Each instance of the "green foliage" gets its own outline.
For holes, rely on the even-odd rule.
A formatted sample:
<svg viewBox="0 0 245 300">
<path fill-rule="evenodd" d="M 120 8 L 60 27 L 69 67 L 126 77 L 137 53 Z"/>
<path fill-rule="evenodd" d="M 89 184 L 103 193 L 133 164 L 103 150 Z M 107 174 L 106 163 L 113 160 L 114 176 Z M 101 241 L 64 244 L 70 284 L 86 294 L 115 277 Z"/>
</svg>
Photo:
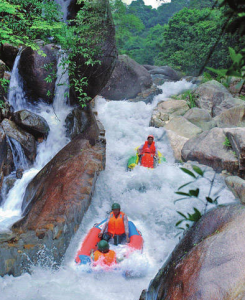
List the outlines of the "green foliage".
<svg viewBox="0 0 245 300">
<path fill-rule="evenodd" d="M 219 196 L 215 195 L 215 198 L 212 198 L 211 196 L 216 174 L 214 174 L 212 180 L 205 176 L 206 171 L 203 170 L 197 166 L 193 165 L 192 168 L 193 171 L 185 168 L 181 168 L 182 171 L 192 177 L 192 181 L 188 182 L 183 185 L 179 187 L 177 192 L 174 192 L 178 195 L 183 196 L 175 201 L 176 202 L 191 199 L 196 199 L 201 202 L 203 206 L 203 210 L 202 212 L 195 207 L 193 208 L 195 212 L 190 212 L 186 214 L 182 212 L 178 211 L 177 212 L 182 218 L 175 224 L 178 229 L 184 230 L 188 229 L 193 223 L 198 221 L 202 216 L 203 213 L 206 213 L 208 204 L 218 205 L 218 200 Z M 205 179 L 209 182 L 210 186 L 209 193 L 203 197 L 200 196 L 200 192 L 199 188 L 191 189 L 187 192 L 179 191 L 191 184 L 196 183 L 200 179 Z M 185 227 L 179 227 L 183 222 Z"/>
<path fill-rule="evenodd" d="M 224 146 L 229 149 L 230 148 L 232 147 L 230 142 L 228 138 L 229 137 L 225 137 L 225 141 L 223 143 Z"/>
<path fill-rule="evenodd" d="M 9 84 L 10 81 L 7 79 L 3 78 L 1 79 L 0 80 L 0 85 L 2 88 L 5 94 L 6 93 L 7 93 L 8 88 Z"/>
</svg>

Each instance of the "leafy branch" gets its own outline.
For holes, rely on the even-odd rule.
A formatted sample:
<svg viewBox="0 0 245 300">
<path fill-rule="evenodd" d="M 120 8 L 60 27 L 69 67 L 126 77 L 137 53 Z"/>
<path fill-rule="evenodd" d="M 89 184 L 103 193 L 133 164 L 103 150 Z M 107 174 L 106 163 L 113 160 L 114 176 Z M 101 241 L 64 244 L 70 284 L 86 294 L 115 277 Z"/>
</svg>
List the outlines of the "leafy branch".
<svg viewBox="0 0 245 300">
<path fill-rule="evenodd" d="M 195 199 L 199 200 L 203 205 L 203 212 L 202 212 L 195 207 L 193 208 L 194 212 L 190 212 L 186 214 L 182 212 L 178 211 L 176 212 L 183 218 L 177 222 L 175 226 L 179 229 L 184 230 L 188 229 L 191 225 L 193 222 L 197 222 L 207 210 L 208 204 L 218 205 L 218 200 L 219 196 L 218 196 L 214 198 L 211 197 L 213 186 L 215 181 L 216 173 L 214 173 L 214 175 L 211 179 L 205 176 L 206 171 L 204 169 L 204 171 L 200 168 L 198 166 L 192 165 L 192 167 L 193 171 L 190 170 L 185 168 L 180 168 L 183 172 L 192 177 L 192 181 L 188 182 L 183 185 L 179 187 L 177 192 L 175 192 L 177 195 L 184 196 L 174 201 L 174 203 L 184 200 Z M 191 189 L 187 192 L 180 191 L 180 190 L 189 185 L 198 181 L 200 179 L 205 179 L 209 182 L 210 186 L 208 195 L 206 196 L 204 201 L 200 196 L 200 190 L 199 188 L 193 189 Z M 185 227 L 179 227 L 179 225 L 183 223 L 184 221 Z"/>
</svg>

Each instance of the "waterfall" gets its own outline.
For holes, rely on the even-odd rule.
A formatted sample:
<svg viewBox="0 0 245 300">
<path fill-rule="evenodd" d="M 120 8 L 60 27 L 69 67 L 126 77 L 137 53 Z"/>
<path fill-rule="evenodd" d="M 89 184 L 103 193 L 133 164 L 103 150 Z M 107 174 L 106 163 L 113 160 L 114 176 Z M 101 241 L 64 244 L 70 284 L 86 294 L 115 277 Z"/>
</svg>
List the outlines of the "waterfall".
<svg viewBox="0 0 245 300">
<path fill-rule="evenodd" d="M 66 145 L 70 141 L 66 136 L 65 120 L 72 108 L 67 105 L 69 88 L 68 71 L 63 69 L 60 63 L 64 54 L 60 53 L 57 69 L 57 77 L 55 91 L 55 95 L 53 103 L 53 107 L 47 104 L 41 102 L 35 106 L 29 104 L 24 97 L 22 79 L 19 74 L 18 69 L 18 63 L 20 56 L 18 55 L 15 62 L 10 82 L 10 86 L 12 89 L 9 94 L 9 102 L 17 110 L 25 108 L 45 118 L 50 128 L 50 132 L 46 140 L 37 146 L 37 155 L 32 168 L 24 171 L 22 178 L 17 180 L 12 188 L 7 195 L 7 199 L 3 199 L 3 203 L 0 207 L 0 232 L 8 231 L 12 224 L 21 218 L 21 207 L 26 188 L 29 183 L 40 170 Z M 16 165 L 22 164 L 25 165 L 22 154 L 19 153 L 16 157 Z M 19 145 L 12 139 L 10 143 L 14 153 L 15 153 L 16 149 L 20 150 Z"/>
<path fill-rule="evenodd" d="M 23 82 L 21 76 L 20 77 L 18 66 L 21 54 L 20 50 L 15 60 L 13 68 L 11 74 L 11 78 L 9 87 L 8 98 L 8 102 L 13 106 L 15 111 L 19 111 L 18 110 L 27 108 L 28 105 L 26 99 L 25 94 L 23 88 Z"/>
<path fill-rule="evenodd" d="M 148 127 L 152 112 L 158 101 L 166 99 L 172 94 L 176 94 L 186 89 L 192 88 L 191 82 L 181 81 L 165 83 L 162 87 L 163 92 L 161 96 L 155 98 L 152 104 L 146 104 L 142 102 L 112 101 L 107 101 L 101 97 L 97 97 L 96 106 L 99 118 L 106 130 L 107 148 L 106 169 L 101 172 L 96 183 L 95 192 L 90 206 L 84 217 L 81 225 L 71 242 L 65 256 L 63 264 L 57 271 L 34 266 L 31 274 L 24 274 L 17 278 L 6 276 L 0 281 L 0 289 L 5 291 L 0 300 L 14 300 L 13 295 L 18 295 L 18 300 L 24 300 L 39 299 L 79 300 L 81 299 L 98 300 L 102 298 L 114 300 L 132 300 L 139 299 L 142 290 L 147 288 L 150 281 L 168 257 L 179 240 L 176 236 L 178 232 L 174 224 L 179 220 L 177 210 L 187 213 L 195 207 L 200 208 L 200 204 L 197 200 L 181 201 L 174 204 L 176 197 L 175 192 L 180 185 L 189 181 L 189 176 L 181 171 L 178 164 L 175 164 L 173 154 L 163 128 Z M 144 254 L 136 253 L 121 263 L 122 270 L 117 270 L 110 272 L 95 272 L 87 273 L 82 266 L 75 266 L 74 259 L 77 250 L 91 227 L 105 218 L 113 202 L 119 202 L 122 209 L 142 233 L 144 241 Z M 148 134 L 153 134 L 160 152 L 166 156 L 167 162 L 152 170 L 138 166 L 131 172 L 126 171 L 127 160 L 134 152 L 136 147 L 144 142 Z M 230 202 L 234 197 L 226 187 L 222 179 L 218 179 L 214 186 L 215 191 L 222 188 L 220 196 L 220 204 Z M 199 186 L 201 193 L 208 193 L 209 187 L 205 181 L 199 181 Z M 132 274 L 134 278 L 130 280 L 122 276 L 122 271 L 133 269 Z"/>
<path fill-rule="evenodd" d="M 7 140 L 12 152 L 15 169 L 15 170 L 19 169 L 23 169 L 24 170 L 28 168 L 28 163 L 26 157 L 22 148 L 22 147 L 18 141 L 12 138 L 7 136 Z"/>
<path fill-rule="evenodd" d="M 63 14 L 63 20 L 65 21 L 67 20 L 68 12 L 68 8 L 72 0 L 55 0 L 55 1 L 60 7 L 60 9 Z"/>
</svg>

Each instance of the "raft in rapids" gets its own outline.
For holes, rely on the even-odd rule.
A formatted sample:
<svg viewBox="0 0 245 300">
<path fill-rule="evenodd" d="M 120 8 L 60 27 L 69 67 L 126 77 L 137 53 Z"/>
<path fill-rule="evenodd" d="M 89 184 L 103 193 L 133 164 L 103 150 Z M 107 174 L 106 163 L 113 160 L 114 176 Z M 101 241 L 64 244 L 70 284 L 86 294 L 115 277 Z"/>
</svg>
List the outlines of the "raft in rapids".
<svg viewBox="0 0 245 300">
<path fill-rule="evenodd" d="M 93 226 L 88 233 L 76 255 L 75 262 L 80 265 L 92 264 L 92 260 L 90 256 L 92 252 L 98 250 L 97 245 L 100 241 L 101 240 L 98 236 L 103 226 L 107 219 L 105 219 L 100 223 Z M 133 222 L 129 221 L 128 223 L 129 227 L 129 234 L 130 242 L 125 245 L 126 251 L 125 257 L 127 257 L 131 253 L 137 250 L 139 250 L 143 251 L 143 239 L 141 234 L 137 229 Z"/>
</svg>

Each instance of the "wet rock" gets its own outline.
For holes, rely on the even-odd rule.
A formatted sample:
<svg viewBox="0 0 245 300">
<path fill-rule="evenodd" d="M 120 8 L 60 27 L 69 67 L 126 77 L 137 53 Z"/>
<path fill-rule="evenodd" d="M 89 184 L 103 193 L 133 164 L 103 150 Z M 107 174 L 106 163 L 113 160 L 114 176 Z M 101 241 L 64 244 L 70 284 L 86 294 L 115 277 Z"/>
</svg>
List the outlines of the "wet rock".
<svg viewBox="0 0 245 300">
<path fill-rule="evenodd" d="M 245 127 L 245 104 L 237 106 L 236 106 L 232 108 L 225 110 L 218 116 L 214 118 L 217 123 L 217 126 L 221 128 L 236 127 Z"/>
<path fill-rule="evenodd" d="M 210 114 L 206 110 L 197 108 L 198 107 L 193 107 L 195 108 L 190 109 L 184 116 L 188 121 L 201 128 L 203 131 L 213 129 L 211 128 L 216 127 L 216 122 L 211 120 L 213 119 L 212 118 Z"/>
<path fill-rule="evenodd" d="M 199 127 L 193 124 L 187 120 L 183 117 L 179 116 L 181 117 L 176 117 L 171 119 L 165 126 L 165 127 L 167 130 L 171 130 L 178 134 L 179 135 L 186 138 L 192 138 L 202 133 L 202 129 Z"/>
<path fill-rule="evenodd" d="M 117 60 L 115 68 L 107 84 L 100 94 L 107 99 L 114 100 L 119 100 L 135 98 L 138 94 L 143 92 L 148 89 L 152 86 L 152 80 L 150 75 L 148 71 L 142 66 L 130 58 L 126 55 L 120 55 Z"/>
<path fill-rule="evenodd" d="M 152 75 L 160 74 L 165 76 L 165 79 L 173 81 L 177 81 L 181 78 L 180 77 L 175 70 L 174 70 L 170 67 L 166 66 L 162 66 L 160 67 L 156 67 L 149 70 L 149 73 Z"/>
<path fill-rule="evenodd" d="M 5 70 L 6 72 L 6 67 L 5 63 L 1 60 L 0 61 L 0 78 L 2 79 L 4 76 Z"/>
<path fill-rule="evenodd" d="M 1 194 L 3 196 L 2 199 L 3 203 L 5 201 L 8 194 L 10 190 L 11 190 L 15 183 L 17 179 L 17 178 L 13 177 L 15 176 L 10 175 L 6 177 L 5 177 L 3 182 Z"/>
<path fill-rule="evenodd" d="M 182 150 L 182 160 L 186 161 L 190 160 L 198 162 L 205 165 L 211 166 L 215 171 L 220 172 L 224 169 L 234 174 L 237 174 L 239 167 L 239 163 L 237 157 L 232 150 L 227 148 L 224 144 L 226 136 L 224 130 L 220 128 L 214 128 L 209 131 L 206 131 L 195 137 L 186 142 Z"/>
<path fill-rule="evenodd" d="M 213 117 L 220 115 L 224 110 L 240 105 L 244 104 L 242 100 L 234 98 L 232 96 L 224 86 L 220 83 L 214 80 L 201 84 L 198 88 L 194 90 L 193 95 L 194 96 L 196 105 L 200 108 L 207 110 L 211 115 Z"/>
<path fill-rule="evenodd" d="M 153 111 L 152 117 L 150 122 L 151 126 L 158 127 L 163 127 L 170 120 L 175 117 L 179 116 L 183 116 L 189 109 L 189 107 L 186 101 L 182 100 L 169 100 L 165 101 L 159 102 L 157 106 Z"/>
<path fill-rule="evenodd" d="M 29 160 L 33 162 L 36 156 L 36 146 L 34 137 L 30 134 L 26 132 L 15 124 L 15 123 L 7 119 L 4 119 L 1 124 L 6 135 L 16 140 L 20 143 L 23 148 L 25 153 Z"/>
<path fill-rule="evenodd" d="M 245 180 L 237 176 L 229 176 L 225 178 L 225 181 L 227 185 L 232 192 L 235 196 L 236 197 L 243 203 L 245 203 Z"/>
<path fill-rule="evenodd" d="M 132 99 L 129 99 L 129 101 L 136 102 L 142 101 L 146 103 L 147 104 L 152 102 L 155 96 L 161 94 L 162 92 L 163 91 L 156 86 L 154 84 L 151 88 L 146 90 L 141 93 L 138 94 L 136 98 Z"/>
<path fill-rule="evenodd" d="M 19 50 L 15 47 L 9 44 L 1 44 L 0 51 L 0 59 L 4 61 L 9 68 L 12 69 L 14 64 L 14 62 Z"/>
<path fill-rule="evenodd" d="M 21 179 L 23 176 L 23 172 L 24 170 L 19 168 L 19 169 L 16 170 L 16 177 L 17 179 Z"/>
<path fill-rule="evenodd" d="M 238 159 L 239 163 L 239 171 L 241 176 L 244 176 L 245 174 L 245 128 L 227 128 L 229 129 L 224 129 L 224 132 L 229 140 L 231 144 L 233 150 L 235 154 Z"/>
<path fill-rule="evenodd" d="M 40 45 L 40 49 L 47 55 L 45 57 L 40 55 L 29 47 L 25 48 L 22 52 L 19 63 L 19 71 L 24 81 L 24 87 L 28 98 L 29 98 L 33 101 L 38 101 L 40 98 L 47 103 L 51 103 L 53 99 L 54 95 L 55 84 L 56 78 L 57 69 L 58 49 L 55 45 L 51 44 L 44 46 Z M 51 82 L 46 82 L 45 80 L 50 75 L 52 79 Z M 46 93 L 50 92 L 49 97 Z"/>
<path fill-rule="evenodd" d="M 87 127 L 89 123 L 89 120 L 88 115 L 86 109 L 82 109 L 81 107 L 76 107 L 78 108 L 74 108 L 70 114 L 69 113 L 65 121 L 66 127 L 66 134 L 69 138 L 73 139 L 79 134 L 83 132 Z"/>
<path fill-rule="evenodd" d="M 236 204 L 217 208 L 208 213 L 188 231 L 174 250 L 168 260 L 160 270 L 149 286 L 144 299 L 151 300 L 161 300 L 165 299 L 172 300 L 195 299 L 205 300 L 210 299 L 225 299 L 229 300 L 240 299 L 244 299 L 245 295 L 244 283 L 245 275 L 243 267 L 245 263 L 245 241 L 243 237 L 245 228 L 245 206 Z"/>
<path fill-rule="evenodd" d="M 1 189 L 4 177 L 4 164 L 6 164 L 7 158 L 7 146 L 6 135 L 1 125 L 0 128 L 0 191 Z"/>
<path fill-rule="evenodd" d="M 175 132 L 170 130 L 166 130 L 168 138 L 170 142 L 172 150 L 173 150 L 174 156 L 177 161 L 182 161 L 181 152 L 182 149 L 184 145 L 188 140 L 188 138 L 179 135 Z"/>
<path fill-rule="evenodd" d="M 27 110 L 22 110 L 14 113 L 14 119 L 15 123 L 19 125 L 22 128 L 30 133 L 36 138 L 42 137 L 46 137 L 47 136 L 50 129 L 48 125 L 48 124 L 44 118 L 34 113 Z"/>
<path fill-rule="evenodd" d="M 242 80 L 241 78 L 233 77 L 231 77 L 230 80 L 229 84 L 229 88 L 228 89 L 231 94 L 236 95 L 240 93 L 242 89 L 243 85 L 242 83 L 241 85 L 241 80 Z"/>
<path fill-rule="evenodd" d="M 98 23 L 97 23 L 92 30 L 94 30 L 94 38 L 91 38 L 91 28 L 82 38 L 88 41 L 87 42 L 86 47 L 94 48 L 94 49 L 98 48 L 99 52 L 94 58 L 100 62 L 93 65 L 87 65 L 82 55 L 77 55 L 75 58 L 76 67 L 75 74 L 76 79 L 80 80 L 85 76 L 88 80 L 88 85 L 84 87 L 83 91 L 89 96 L 93 98 L 100 93 L 107 83 L 112 73 L 116 63 L 118 53 L 117 51 L 115 39 L 115 28 L 110 9 L 109 0 L 95 0 L 96 6 L 95 4 L 93 13 L 97 18 Z M 70 100 L 72 104 L 78 104 L 78 96 L 76 92 L 73 87 L 70 90 Z M 99 38 L 99 42 L 97 41 Z"/>
</svg>

